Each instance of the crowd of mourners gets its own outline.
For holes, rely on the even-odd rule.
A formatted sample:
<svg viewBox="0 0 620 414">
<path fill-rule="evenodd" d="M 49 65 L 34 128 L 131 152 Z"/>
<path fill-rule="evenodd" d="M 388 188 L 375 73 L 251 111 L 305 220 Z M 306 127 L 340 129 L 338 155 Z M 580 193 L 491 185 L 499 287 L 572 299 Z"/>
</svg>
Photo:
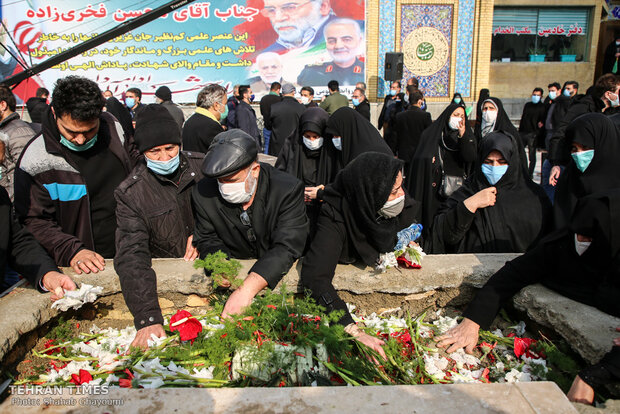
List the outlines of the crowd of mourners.
<svg viewBox="0 0 620 414">
<path fill-rule="evenodd" d="M 328 311 L 343 310 L 340 322 L 351 336 L 382 354 L 383 342 L 358 328 L 332 283 L 337 264 L 358 262 L 375 267 L 382 253 L 393 252 L 400 232 L 416 222 L 424 227 L 419 243 L 427 253 L 524 253 L 494 274 L 465 310 L 463 321 L 439 339 L 449 353 L 463 347 L 469 353 L 477 345 L 479 329 L 488 329 L 502 305 L 523 287 L 538 282 L 568 297 L 620 317 L 620 114 L 620 78 L 606 73 L 582 94 L 576 81 L 549 84 L 546 98 L 542 87 L 534 89 L 516 129 L 500 100 L 482 89 L 474 112 L 458 93 L 434 121 L 416 79 L 392 83 L 384 100 L 377 127 L 371 124 L 365 83 L 356 84 L 351 106 L 335 80 L 328 83 L 329 95 L 316 103 L 313 89 L 275 82 L 256 108 L 251 86 L 236 85 L 231 97 L 220 84 L 208 84 L 198 93 L 195 111 L 186 121 L 182 109 L 172 101 L 172 91 L 163 85 L 155 93 L 157 104 L 143 105 L 141 89 L 130 88 L 118 99 L 87 78 L 71 76 L 57 80 L 52 93 L 41 87 L 26 104 L 32 123 L 22 121 L 16 110 L 16 100 L 10 88 L 0 85 L 0 268 L 4 273 L 3 284 L 13 283 L 18 274 L 55 300 L 77 287 L 58 267 L 72 267 L 77 274 L 102 272 L 111 258 L 137 331 L 133 346 L 146 347 L 151 335 L 165 336 L 152 258 L 173 257 L 190 261 L 220 251 L 235 259 L 257 259 L 242 284 L 225 302 L 222 318 L 240 313 L 263 288 L 274 288 L 297 259 L 303 258 L 300 278 L 315 300 Z M 574 380 L 569 399 L 592 403 L 596 388 L 620 380 L 620 348 L 616 346 L 597 364 L 582 370 Z M 538 150 L 542 149 L 542 183 L 533 182 Z M 259 124 L 255 110 L 259 108 L 263 121 Z"/>
</svg>

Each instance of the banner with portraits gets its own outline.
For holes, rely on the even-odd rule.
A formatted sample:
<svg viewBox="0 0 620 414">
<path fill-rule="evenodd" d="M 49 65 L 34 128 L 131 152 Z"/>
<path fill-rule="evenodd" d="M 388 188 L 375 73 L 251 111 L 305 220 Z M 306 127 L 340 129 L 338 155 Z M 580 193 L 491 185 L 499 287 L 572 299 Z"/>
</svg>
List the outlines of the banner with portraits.
<svg viewBox="0 0 620 414">
<path fill-rule="evenodd" d="M 212 0 L 208 2 L 196 1 L 43 72 L 18 86 L 15 91 L 20 101 L 26 101 L 40 85 L 52 90 L 56 79 L 70 75 L 84 76 L 97 82 L 103 91 L 109 89 L 118 98 L 130 87 L 141 88 L 144 102 L 154 102 L 154 91 L 165 84 L 172 90 L 174 103 L 194 103 L 199 89 L 210 83 L 219 83 L 231 92 L 235 84 L 249 84 L 257 98 L 267 93 L 272 82 L 290 82 L 299 88 L 310 85 L 315 91 L 315 98 L 326 93 L 329 80 L 337 80 L 345 92 L 352 93 L 356 82 L 365 81 L 365 0 L 254 0 L 236 1 Z M 2 19 L 9 33 L 2 29 L 0 41 L 6 48 L 0 48 L 0 78 L 5 79 L 101 33 L 164 4 L 165 0 L 120 1 L 110 0 L 90 4 L 76 0 L 28 0 L 22 1 L 2 0 Z"/>
</svg>

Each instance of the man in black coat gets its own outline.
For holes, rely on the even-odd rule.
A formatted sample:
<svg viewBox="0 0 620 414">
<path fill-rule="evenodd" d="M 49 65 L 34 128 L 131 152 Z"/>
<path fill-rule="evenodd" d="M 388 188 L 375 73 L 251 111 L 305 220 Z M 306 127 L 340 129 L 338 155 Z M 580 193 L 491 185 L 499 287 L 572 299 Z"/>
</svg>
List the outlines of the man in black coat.
<svg viewBox="0 0 620 414">
<path fill-rule="evenodd" d="M 218 135 L 204 159 L 202 170 L 205 177 L 194 187 L 192 197 L 195 213 L 194 243 L 202 258 L 219 250 L 234 258 L 241 259 L 257 259 L 243 283 L 229 298 L 224 308 L 222 317 L 240 313 L 252 300 L 259 291 L 268 286 L 273 289 L 303 252 L 309 230 L 304 201 L 304 185 L 300 180 L 269 165 L 257 162 L 258 146 L 251 136 L 239 130 L 230 130 Z"/>
<path fill-rule="evenodd" d="M 236 122 L 235 128 L 241 129 L 253 138 L 254 138 L 259 146 L 261 141 L 257 123 L 257 119 L 255 111 L 250 104 L 252 103 L 254 96 L 251 88 L 247 85 L 243 85 L 239 87 L 239 102 L 235 110 Z"/>
<path fill-rule="evenodd" d="M 365 91 L 360 88 L 356 88 L 352 95 L 352 102 L 354 106 L 355 111 L 356 111 L 366 119 L 370 122 L 370 104 L 366 98 Z"/>
<path fill-rule="evenodd" d="M 421 91 L 417 90 L 409 94 L 409 106 L 408 110 L 398 113 L 395 117 L 396 143 L 396 153 L 397 157 L 405 162 L 405 171 L 408 171 L 409 165 L 419 144 L 422 133 L 432 122 L 431 115 L 420 108 L 424 102 L 424 96 Z"/>
<path fill-rule="evenodd" d="M 5 189 L 0 186 L 0 267 L 2 276 L 7 265 L 18 272 L 28 280 L 31 285 L 41 292 L 52 292 L 51 300 L 57 300 L 63 296 L 65 290 L 75 290 L 76 286 L 69 276 L 60 273 L 54 262 L 29 232 L 17 220 L 12 211 L 12 205 Z M 2 290 L 8 287 L 1 283 Z"/>
<path fill-rule="evenodd" d="M 528 147 L 529 169 L 529 175 L 532 179 L 536 163 L 536 149 L 539 136 L 544 132 L 544 127 L 546 107 L 542 100 L 542 96 L 543 92 L 542 88 L 537 87 L 533 90 L 530 102 L 527 102 L 524 106 L 519 126 L 519 132 L 523 141 L 523 145 Z"/>
<path fill-rule="evenodd" d="M 151 259 L 162 257 L 183 257 L 187 261 L 194 260 L 198 254 L 192 243 L 194 222 L 190 191 L 202 177 L 200 168 L 204 154 L 180 151 L 181 137 L 177 124 L 165 107 L 154 104 L 146 107 L 139 117 L 135 134 L 135 142 L 140 153 L 144 155 L 144 161 L 139 163 L 115 191 L 117 227 L 116 236 L 116 254 L 114 260 L 115 269 L 119 277 L 125 301 L 133 316 L 137 334 L 131 345 L 145 348 L 152 333 L 159 337 L 165 336 L 161 311 L 158 303 L 156 275 L 151 266 Z M 225 101 L 226 94 L 219 102 Z"/>
<path fill-rule="evenodd" d="M 47 100 L 49 96 L 49 91 L 45 88 L 41 87 L 36 90 L 35 97 L 29 98 L 26 103 L 31 122 L 40 124 L 42 121 L 44 112 L 48 109 L 49 105 L 47 104 Z"/>
<path fill-rule="evenodd" d="M 214 137 L 224 130 L 221 124 L 227 116 L 229 110 L 227 104 L 227 97 L 225 88 L 217 84 L 209 84 L 202 89 L 197 96 L 196 109 L 195 113 L 187 119 L 183 127 L 182 134 L 183 149 L 186 151 L 194 151 L 206 153 Z"/>
<path fill-rule="evenodd" d="M 285 141 L 292 135 L 296 133 L 301 115 L 305 109 L 304 105 L 298 102 L 294 97 L 296 91 L 294 86 L 289 83 L 285 83 L 282 87 L 282 92 L 283 96 L 282 101 L 273 105 L 271 111 L 270 123 L 272 130 L 272 134 L 269 149 L 269 154 L 277 157 Z"/>
<path fill-rule="evenodd" d="M 392 118 L 394 114 L 399 112 L 402 107 L 403 101 L 405 98 L 405 94 L 401 92 L 401 85 L 400 81 L 395 81 L 391 83 L 389 93 L 384 97 L 384 102 L 378 121 L 378 129 L 384 131 L 383 136 L 386 142 L 392 151 L 396 153 L 396 135 L 393 127 L 391 124 Z"/>
<path fill-rule="evenodd" d="M 268 154 L 269 145 L 272 131 L 272 127 L 270 122 L 271 112 L 271 108 L 274 104 L 282 101 L 282 97 L 280 95 L 282 85 L 278 82 L 273 82 L 270 87 L 270 92 L 266 95 L 261 98 L 260 103 L 260 111 L 263 118 L 264 126 L 263 130 L 264 146 L 264 152 Z"/>
</svg>

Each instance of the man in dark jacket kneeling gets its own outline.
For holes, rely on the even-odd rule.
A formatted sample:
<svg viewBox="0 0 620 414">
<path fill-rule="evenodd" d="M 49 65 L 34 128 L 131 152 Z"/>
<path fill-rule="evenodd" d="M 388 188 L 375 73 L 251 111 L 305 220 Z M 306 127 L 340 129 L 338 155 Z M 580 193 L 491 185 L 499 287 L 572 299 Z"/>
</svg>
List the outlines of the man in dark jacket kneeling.
<svg viewBox="0 0 620 414">
<path fill-rule="evenodd" d="M 145 347 L 152 334 L 158 337 L 165 336 L 162 313 L 158 301 L 156 275 L 151 266 L 151 258 L 172 257 L 182 257 L 186 260 L 194 260 L 198 255 L 196 248 L 192 245 L 194 222 L 191 200 L 191 190 L 202 177 L 200 167 L 204 153 L 180 152 L 181 138 L 180 128 L 165 107 L 153 104 L 146 107 L 141 113 L 136 125 L 135 142 L 145 161 L 138 164 L 127 178 L 115 191 L 117 219 L 115 269 L 119 276 L 123 294 L 127 305 L 134 317 L 134 323 L 138 332 L 131 346 Z"/>
<path fill-rule="evenodd" d="M 273 289 L 302 253 L 308 233 L 308 221 L 305 212 L 303 183 L 291 175 L 277 170 L 269 165 L 257 162 L 258 145 L 254 139 L 243 131 L 235 129 L 216 135 L 205 157 L 202 168 L 205 178 L 194 187 L 192 196 L 195 214 L 194 242 L 202 257 L 220 250 L 230 257 L 240 259 L 258 258 L 240 288 L 231 295 L 224 308 L 222 317 L 239 313 L 248 305 L 259 291 L 268 286 Z"/>
</svg>

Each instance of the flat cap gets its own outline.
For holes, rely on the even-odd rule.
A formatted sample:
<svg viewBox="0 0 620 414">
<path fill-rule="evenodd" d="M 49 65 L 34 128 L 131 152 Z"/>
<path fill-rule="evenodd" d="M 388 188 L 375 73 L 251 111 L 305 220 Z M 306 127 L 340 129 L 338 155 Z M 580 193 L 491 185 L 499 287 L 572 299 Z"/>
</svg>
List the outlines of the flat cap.
<svg viewBox="0 0 620 414">
<path fill-rule="evenodd" d="M 202 171 L 205 176 L 211 178 L 218 178 L 230 175 L 248 166 L 257 159 L 259 150 L 257 142 L 250 135 L 239 129 L 231 129 L 215 136 L 207 152 L 202 165 Z"/>
<path fill-rule="evenodd" d="M 282 91 L 281 89 L 282 94 L 288 94 L 296 92 L 296 89 L 294 85 L 290 83 L 284 83 L 282 86 Z"/>
</svg>

